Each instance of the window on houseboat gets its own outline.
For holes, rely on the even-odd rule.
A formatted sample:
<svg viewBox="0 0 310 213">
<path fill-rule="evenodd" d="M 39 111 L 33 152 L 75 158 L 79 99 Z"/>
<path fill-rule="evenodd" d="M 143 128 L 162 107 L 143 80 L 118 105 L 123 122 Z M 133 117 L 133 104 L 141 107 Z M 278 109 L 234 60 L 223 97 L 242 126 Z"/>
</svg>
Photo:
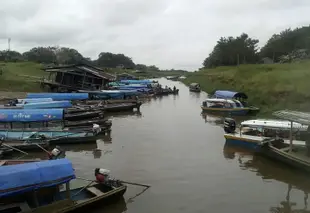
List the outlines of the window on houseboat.
<svg viewBox="0 0 310 213">
<path fill-rule="evenodd" d="M 208 102 L 207 104 L 209 108 L 222 108 L 226 107 L 226 105 L 225 107 L 223 102 Z"/>
</svg>

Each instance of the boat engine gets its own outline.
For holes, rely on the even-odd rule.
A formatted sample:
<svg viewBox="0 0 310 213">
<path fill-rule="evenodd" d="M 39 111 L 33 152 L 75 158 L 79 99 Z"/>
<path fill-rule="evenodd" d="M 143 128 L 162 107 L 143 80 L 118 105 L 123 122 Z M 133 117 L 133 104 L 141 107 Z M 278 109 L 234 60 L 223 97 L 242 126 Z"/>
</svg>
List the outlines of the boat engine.
<svg viewBox="0 0 310 213">
<path fill-rule="evenodd" d="M 58 158 L 63 158 L 65 155 L 65 151 L 63 150 L 58 146 L 57 146 L 50 152 L 49 157 L 49 159 L 51 160 L 60 159 Z"/>
<path fill-rule="evenodd" d="M 224 131 L 227 133 L 234 133 L 236 128 L 236 123 L 234 119 L 229 118 L 225 118 L 224 123 Z"/>
<path fill-rule="evenodd" d="M 94 133 L 99 134 L 102 130 L 100 126 L 100 125 L 94 123 L 93 126 L 92 130 L 93 130 Z"/>
<path fill-rule="evenodd" d="M 110 170 L 100 168 L 96 168 L 95 171 L 95 176 L 97 181 L 101 183 L 109 183 L 110 179 L 111 181 L 110 174 Z"/>
</svg>

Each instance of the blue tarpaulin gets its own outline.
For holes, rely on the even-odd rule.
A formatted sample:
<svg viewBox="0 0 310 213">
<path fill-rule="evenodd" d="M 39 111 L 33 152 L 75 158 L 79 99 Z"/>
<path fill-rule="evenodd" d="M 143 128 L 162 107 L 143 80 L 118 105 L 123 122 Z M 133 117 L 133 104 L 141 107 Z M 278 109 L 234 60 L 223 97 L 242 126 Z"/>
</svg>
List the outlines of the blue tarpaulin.
<svg viewBox="0 0 310 213">
<path fill-rule="evenodd" d="M 88 93 L 28 93 L 27 96 L 27 98 L 51 98 L 55 101 L 64 100 L 86 100 L 90 97 L 88 97 Z"/>
<path fill-rule="evenodd" d="M 56 120 L 63 120 L 64 114 L 64 110 L 62 109 L 39 109 L 41 110 L 35 109 L 0 109 L 0 122 L 33 122 L 40 121 L 40 122 Z"/>
<path fill-rule="evenodd" d="M 60 159 L 58 160 L 51 160 L 29 163 L 15 165 L 3 166 L 0 167 L 0 197 L 3 197 L 25 192 L 34 190 L 46 187 L 56 186 L 67 182 L 75 178 L 74 170 L 71 162 L 67 159 Z"/>
<path fill-rule="evenodd" d="M 70 101 L 64 100 L 66 101 L 59 101 L 41 102 L 30 103 L 22 104 L 17 104 L 17 106 L 21 106 L 25 109 L 36 109 L 53 108 L 67 108 L 72 107 L 72 105 Z"/>
<path fill-rule="evenodd" d="M 129 84 L 150 84 L 153 82 L 150 80 L 121 80 L 120 83 Z"/>
<path fill-rule="evenodd" d="M 229 99 L 236 98 L 242 98 L 246 99 L 248 98 L 246 94 L 244 93 L 237 92 L 233 91 L 217 90 L 216 92 L 215 90 L 214 97 L 217 98 Z"/>
</svg>

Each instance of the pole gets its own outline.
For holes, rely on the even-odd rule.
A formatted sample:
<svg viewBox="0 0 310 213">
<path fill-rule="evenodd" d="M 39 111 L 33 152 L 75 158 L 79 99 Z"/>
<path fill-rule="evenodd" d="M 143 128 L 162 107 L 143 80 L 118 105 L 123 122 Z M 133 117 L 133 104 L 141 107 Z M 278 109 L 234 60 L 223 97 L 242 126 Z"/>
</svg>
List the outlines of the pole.
<svg viewBox="0 0 310 213">
<path fill-rule="evenodd" d="M 36 143 L 36 145 L 44 151 L 49 154 L 49 152 L 40 145 Z"/>
<path fill-rule="evenodd" d="M 289 149 L 291 153 L 292 149 L 293 141 L 292 135 L 293 129 L 293 122 L 291 121 L 290 135 L 290 149 Z"/>
<path fill-rule="evenodd" d="M 4 143 L 2 143 L 2 145 L 12 149 L 20 152 L 26 155 L 27 155 L 29 154 L 21 150 L 8 145 Z"/>
<path fill-rule="evenodd" d="M 73 195 L 71 196 L 73 197 L 77 195 L 81 192 L 86 188 L 92 184 L 92 183 L 96 181 L 92 181 L 84 187 L 76 193 Z"/>
</svg>

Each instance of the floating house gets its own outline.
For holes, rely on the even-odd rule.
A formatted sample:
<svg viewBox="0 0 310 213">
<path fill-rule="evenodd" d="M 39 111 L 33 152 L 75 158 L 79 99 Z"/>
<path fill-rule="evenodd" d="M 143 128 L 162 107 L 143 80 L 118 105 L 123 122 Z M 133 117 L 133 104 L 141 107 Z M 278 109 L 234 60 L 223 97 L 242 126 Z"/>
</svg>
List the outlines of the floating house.
<svg viewBox="0 0 310 213">
<path fill-rule="evenodd" d="M 49 90 L 55 92 L 59 91 L 62 92 L 66 91 L 70 92 L 84 89 L 87 90 L 97 90 L 104 89 L 109 82 L 116 80 L 115 76 L 107 73 L 102 69 L 90 65 L 84 64 L 77 64 L 75 65 L 59 66 L 43 68 L 45 69 L 43 70 L 49 73 L 49 77 L 41 82 L 43 86 L 49 88 Z"/>
</svg>

